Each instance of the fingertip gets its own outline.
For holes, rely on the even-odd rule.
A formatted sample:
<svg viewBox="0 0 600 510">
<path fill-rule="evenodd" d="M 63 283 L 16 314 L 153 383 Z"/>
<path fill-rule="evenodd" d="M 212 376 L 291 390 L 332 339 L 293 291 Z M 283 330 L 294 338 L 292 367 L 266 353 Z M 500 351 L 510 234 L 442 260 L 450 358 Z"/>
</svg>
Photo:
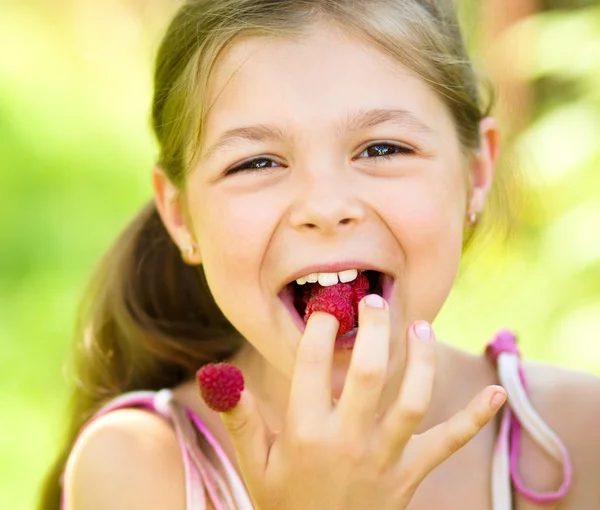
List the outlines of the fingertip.
<svg viewBox="0 0 600 510">
<path fill-rule="evenodd" d="M 385 328 L 389 328 L 390 322 L 390 316 L 388 303 L 380 296 L 376 294 L 369 294 L 362 298 L 358 305 L 358 324 L 359 328 L 369 325 L 370 327 Z"/>
<path fill-rule="evenodd" d="M 489 406 L 493 411 L 497 411 L 504 405 L 507 400 L 507 394 L 505 389 L 500 386 L 493 386 L 492 394 L 489 400 Z"/>
<path fill-rule="evenodd" d="M 268 439 L 268 429 L 259 412 L 254 399 L 250 392 L 244 389 L 236 406 L 226 412 L 220 412 L 219 416 L 233 443 L 240 467 L 244 471 L 251 477 L 257 473 L 261 473 L 267 462 L 269 448 Z"/>
<path fill-rule="evenodd" d="M 372 309 L 387 310 L 388 308 L 388 304 L 385 299 L 381 296 L 377 294 L 368 294 L 362 298 L 358 306 L 368 309 Z"/>
<path fill-rule="evenodd" d="M 313 329 L 319 332 L 318 336 L 320 339 L 323 334 L 324 335 L 334 338 L 339 329 L 340 323 L 338 319 L 332 314 L 321 311 L 316 311 L 311 314 L 306 323 L 305 334 L 307 328 L 311 333 Z"/>
<path fill-rule="evenodd" d="M 241 392 L 239 400 L 236 405 L 225 411 L 217 412 L 226 427 L 231 432 L 237 432 L 247 424 L 254 408 L 254 402 L 252 397 L 248 390 L 245 389 Z"/>
<path fill-rule="evenodd" d="M 307 326 L 308 323 L 321 322 L 332 325 L 339 325 L 338 319 L 333 315 L 324 311 L 318 310 L 311 313 L 307 321 Z"/>
<path fill-rule="evenodd" d="M 487 390 L 493 392 L 491 393 L 496 393 L 500 392 L 506 394 L 506 390 L 503 386 L 494 384 L 487 387 Z"/>
<path fill-rule="evenodd" d="M 423 320 L 416 320 L 412 325 L 409 330 L 411 334 L 420 340 L 428 342 L 434 342 L 436 338 L 432 326 L 427 321 Z"/>
</svg>

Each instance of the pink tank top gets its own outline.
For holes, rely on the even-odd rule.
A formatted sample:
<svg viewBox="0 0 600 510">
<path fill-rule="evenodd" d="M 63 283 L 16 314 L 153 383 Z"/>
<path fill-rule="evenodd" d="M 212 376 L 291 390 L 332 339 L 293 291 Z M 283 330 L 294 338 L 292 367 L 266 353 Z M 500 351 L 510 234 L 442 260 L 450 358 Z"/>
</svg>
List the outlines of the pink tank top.
<svg viewBox="0 0 600 510">
<path fill-rule="evenodd" d="M 572 470 L 568 452 L 560 440 L 535 411 L 527 398 L 525 377 L 514 335 L 509 331 L 501 331 L 486 349 L 486 353 L 497 368 L 500 382 L 508 394 L 508 402 L 503 411 L 499 433 L 494 451 L 491 471 L 492 489 L 492 510 L 513 510 L 513 488 L 529 501 L 541 505 L 559 500 L 566 494 L 571 483 Z M 111 401 L 99 410 L 88 423 L 109 412 L 119 409 L 135 407 L 159 414 L 172 424 L 180 445 L 185 468 L 187 510 L 205 510 L 208 499 L 216 510 L 252 510 L 253 506 L 243 484 L 225 453 L 201 420 L 191 409 L 176 402 L 170 390 L 164 389 L 157 392 L 145 391 L 126 393 Z M 539 446 L 563 468 L 563 483 L 558 491 L 549 493 L 537 493 L 524 486 L 519 474 L 518 463 L 520 438 L 523 428 Z M 219 460 L 220 470 L 210 462 L 206 454 L 207 448 L 211 449 Z M 62 510 L 67 510 L 63 497 Z"/>
</svg>

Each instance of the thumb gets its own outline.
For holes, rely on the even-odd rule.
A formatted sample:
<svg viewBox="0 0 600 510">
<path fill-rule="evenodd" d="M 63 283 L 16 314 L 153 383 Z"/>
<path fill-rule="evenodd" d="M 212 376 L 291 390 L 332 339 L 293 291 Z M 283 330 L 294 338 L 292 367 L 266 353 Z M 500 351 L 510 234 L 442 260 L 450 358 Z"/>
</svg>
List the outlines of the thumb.
<svg viewBox="0 0 600 510">
<path fill-rule="evenodd" d="M 268 429 L 258 410 L 255 400 L 247 389 L 244 389 L 244 380 L 242 372 L 235 366 L 227 363 L 207 364 L 197 372 L 197 381 L 201 396 L 207 406 L 218 413 L 231 439 L 237 455 L 239 465 L 245 477 L 255 477 L 264 472 L 269 449 Z"/>
<path fill-rule="evenodd" d="M 237 405 L 229 411 L 220 413 L 220 417 L 231 438 L 238 457 L 238 461 L 245 478 L 255 479 L 263 474 L 266 469 L 269 447 L 269 434 L 268 429 L 256 405 L 256 401 L 246 388 L 242 391 L 240 399 Z"/>
</svg>

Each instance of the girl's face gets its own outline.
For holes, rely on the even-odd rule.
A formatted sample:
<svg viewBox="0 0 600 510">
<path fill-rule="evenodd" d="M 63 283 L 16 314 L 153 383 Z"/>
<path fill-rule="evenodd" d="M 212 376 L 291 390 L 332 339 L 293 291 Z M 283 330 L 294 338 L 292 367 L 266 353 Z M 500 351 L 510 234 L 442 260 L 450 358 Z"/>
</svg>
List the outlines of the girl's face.
<svg viewBox="0 0 600 510">
<path fill-rule="evenodd" d="M 221 55 L 211 79 L 201 156 L 188 177 L 185 193 L 189 217 L 189 235 L 197 242 L 197 262 L 201 262 L 215 300 L 229 320 L 266 360 L 290 378 L 301 331 L 278 295 L 294 278 L 313 272 L 313 266 L 340 263 L 346 268 L 375 267 L 395 278 L 389 299 L 392 327 L 389 374 L 398 373 L 403 365 L 406 328 L 416 319 L 434 320 L 447 297 L 457 274 L 466 219 L 471 212 L 481 209 L 492 175 L 493 159 L 486 141 L 479 156 L 468 159 L 462 154 L 451 115 L 437 94 L 420 79 L 378 49 L 331 26 L 319 26 L 299 40 L 247 38 L 234 43 Z M 334 396 L 340 392 L 352 351 L 335 351 Z M 184 250 L 187 242 L 180 228 L 168 213 L 162 213 L 172 234 Z"/>
</svg>

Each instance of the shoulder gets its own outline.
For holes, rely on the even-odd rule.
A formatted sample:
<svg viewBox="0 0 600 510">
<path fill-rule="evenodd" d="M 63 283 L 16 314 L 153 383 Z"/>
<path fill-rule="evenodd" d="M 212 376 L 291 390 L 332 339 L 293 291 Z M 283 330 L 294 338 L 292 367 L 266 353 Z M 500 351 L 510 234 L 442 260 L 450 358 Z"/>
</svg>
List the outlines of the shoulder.
<svg viewBox="0 0 600 510">
<path fill-rule="evenodd" d="M 569 438 L 575 447 L 585 441 L 594 441 L 600 453 L 600 385 L 600 378 L 589 373 L 537 362 L 523 361 L 529 393 L 533 405 L 543 417 L 555 425 L 557 433 L 561 432 L 567 442 Z M 600 467 L 600 456 L 596 460 Z"/>
<path fill-rule="evenodd" d="M 600 378 L 588 373 L 542 363 L 523 361 L 531 403 L 545 422 L 551 427 L 560 438 L 569 452 L 573 468 L 573 482 L 563 508 L 594 509 L 600 507 L 600 487 L 598 483 L 600 479 Z M 532 451 L 536 447 L 524 437 L 522 457 L 523 463 L 527 462 L 526 458 L 535 459 L 538 454 Z M 560 473 L 555 472 L 555 487 L 546 487 L 542 490 L 556 489 L 562 478 Z M 533 466 L 528 469 L 523 465 L 523 472 L 532 471 Z"/>
<path fill-rule="evenodd" d="M 66 475 L 65 495 L 70 509 L 102 510 L 141 509 L 147 510 L 185 509 L 185 477 L 182 458 L 176 435 L 170 424 L 159 415 L 136 409 L 124 409 L 109 413 L 92 422 L 83 432 L 73 449 Z"/>
</svg>

